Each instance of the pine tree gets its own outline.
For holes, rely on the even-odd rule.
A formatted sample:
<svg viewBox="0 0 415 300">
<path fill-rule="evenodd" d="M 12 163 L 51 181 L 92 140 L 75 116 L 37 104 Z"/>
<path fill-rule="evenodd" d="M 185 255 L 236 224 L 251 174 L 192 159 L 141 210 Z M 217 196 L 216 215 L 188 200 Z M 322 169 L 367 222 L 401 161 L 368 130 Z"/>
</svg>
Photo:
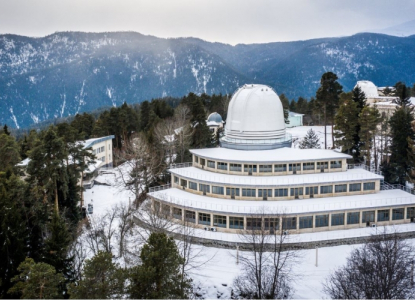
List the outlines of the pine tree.
<svg viewBox="0 0 415 300">
<path fill-rule="evenodd" d="M 380 114 L 376 107 L 371 107 L 365 106 L 359 115 L 359 126 L 360 124 L 359 138 L 362 143 L 361 149 L 365 152 L 366 156 L 366 162 L 367 166 L 370 166 L 371 160 L 371 151 L 374 145 L 373 141 L 375 138 L 375 133 L 378 125 L 380 121 Z"/>
<path fill-rule="evenodd" d="M 3 133 L 10 136 L 11 133 L 10 132 L 8 129 L 8 127 L 6 123 L 3 128 Z"/>
<path fill-rule="evenodd" d="M 400 106 L 408 106 L 410 103 L 410 95 L 411 93 L 410 88 L 405 85 L 405 84 L 401 82 L 397 82 L 395 85 L 396 92 L 395 92 L 397 97 L 398 96 L 399 98 L 397 102 Z"/>
<path fill-rule="evenodd" d="M 32 258 L 27 258 L 17 267 L 20 274 L 15 276 L 12 281 L 17 283 L 8 292 L 12 294 L 20 294 L 22 299 L 47 299 L 62 298 L 59 292 L 59 286 L 64 282 L 64 278 L 62 274 L 56 272 L 56 271 L 52 266 L 45 263 L 36 263 Z"/>
<path fill-rule="evenodd" d="M 351 100 L 345 100 L 340 106 L 337 113 L 335 117 L 335 130 L 334 134 L 336 138 L 337 145 L 342 146 L 342 151 L 348 153 L 353 152 L 355 145 L 355 136 L 357 131 L 358 123 L 358 110 L 357 103 Z"/>
<path fill-rule="evenodd" d="M 366 105 L 366 96 L 359 86 L 357 86 L 353 89 L 352 94 L 352 100 L 356 103 L 357 109 L 357 113 L 356 117 L 359 117 L 358 116 Z M 361 141 L 360 140 L 360 133 L 361 127 L 360 122 L 357 122 L 357 125 L 355 129 L 354 140 L 353 151 L 352 151 L 354 159 L 356 162 L 360 161 L 360 149 L 362 145 Z"/>
<path fill-rule="evenodd" d="M 130 298 L 155 299 L 161 299 L 165 298 L 174 299 L 180 299 L 187 298 L 190 287 L 190 280 L 185 280 L 181 281 L 182 276 L 186 277 L 186 274 L 182 274 L 180 266 L 184 263 L 184 259 L 180 255 L 174 240 L 163 233 L 152 233 L 149 238 L 147 244 L 143 246 L 140 256 L 142 264 L 134 268 L 131 278 L 130 293 Z"/>
<path fill-rule="evenodd" d="M 312 130 L 314 129 L 309 129 L 311 130 L 308 130 L 306 135 L 299 145 L 299 148 L 302 149 L 319 149 L 321 148 L 319 136 L 318 138 L 317 134 Z"/>
<path fill-rule="evenodd" d="M 125 283 L 128 273 L 127 271 L 120 268 L 118 264 L 112 262 L 112 254 L 107 252 L 101 251 L 91 259 L 86 260 L 81 279 L 75 284 L 71 284 L 69 290 L 70 298 L 75 299 L 101 299 L 124 298 L 125 294 Z"/>
<path fill-rule="evenodd" d="M 0 171 L 3 171 L 10 167 L 11 168 L 15 167 L 16 164 L 20 161 L 19 148 L 17 142 L 16 142 L 14 137 L 11 136 L 4 133 L 0 133 L 0 159 L 1 157 Z"/>
</svg>

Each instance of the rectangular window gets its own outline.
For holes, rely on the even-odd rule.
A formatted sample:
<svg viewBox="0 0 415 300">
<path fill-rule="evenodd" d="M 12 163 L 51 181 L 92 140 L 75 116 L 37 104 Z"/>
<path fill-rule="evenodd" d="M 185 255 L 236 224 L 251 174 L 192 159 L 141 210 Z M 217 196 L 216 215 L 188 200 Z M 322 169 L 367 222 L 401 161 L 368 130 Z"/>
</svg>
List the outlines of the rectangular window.
<svg viewBox="0 0 415 300">
<path fill-rule="evenodd" d="M 407 219 L 415 218 L 415 207 L 407 207 Z"/>
<path fill-rule="evenodd" d="M 315 227 L 324 227 L 328 226 L 329 215 L 328 214 L 326 215 L 319 215 L 315 216 Z"/>
<path fill-rule="evenodd" d="M 245 172 L 249 173 L 247 172 L 256 173 L 257 171 L 257 165 L 246 165 L 245 163 L 244 168 L 244 172 Z"/>
<path fill-rule="evenodd" d="M 190 211 L 186 210 L 185 213 L 186 222 L 187 221 L 193 223 L 197 222 L 196 221 L 196 215 L 194 211 Z"/>
<path fill-rule="evenodd" d="M 176 176 L 174 176 L 174 183 L 177 184 L 179 183 L 179 178 Z"/>
<path fill-rule="evenodd" d="M 335 226 L 344 225 L 344 218 L 345 214 L 343 213 L 339 213 L 337 214 L 332 214 L 331 217 L 331 226 Z"/>
<path fill-rule="evenodd" d="M 163 204 L 162 207 L 162 214 L 166 216 L 170 216 L 170 206 L 168 205 Z"/>
<path fill-rule="evenodd" d="M 111 144 L 109 144 L 108 147 L 109 151 L 111 148 Z"/>
<path fill-rule="evenodd" d="M 335 193 L 343 193 L 347 192 L 347 184 L 343 184 L 339 185 L 335 185 Z"/>
<path fill-rule="evenodd" d="M 328 169 L 328 162 L 326 161 L 324 162 L 317 162 L 317 169 L 320 170 L 324 169 Z"/>
<path fill-rule="evenodd" d="M 201 158 L 200 159 L 200 164 L 203 166 L 205 166 L 205 159 Z"/>
<path fill-rule="evenodd" d="M 241 172 L 242 168 L 241 166 L 243 165 L 239 164 L 232 164 L 231 162 L 230 167 L 230 171 L 232 171 Z"/>
<path fill-rule="evenodd" d="M 206 192 L 206 193 L 210 193 L 210 185 L 200 184 L 199 185 L 199 191 Z"/>
<path fill-rule="evenodd" d="M 351 212 L 347 214 L 347 223 L 348 225 L 355 224 L 359 224 L 360 214 L 360 212 Z"/>
<path fill-rule="evenodd" d="M 389 221 L 390 217 L 390 215 L 389 217 L 390 211 L 388 210 L 378 210 L 377 213 L 377 220 L 378 222 L 383 221 Z"/>
<path fill-rule="evenodd" d="M 227 187 L 226 190 L 226 195 L 231 196 L 239 196 L 240 194 L 240 189 L 238 188 L 231 188 Z"/>
<path fill-rule="evenodd" d="M 272 165 L 259 165 L 259 172 L 262 173 L 272 173 Z"/>
<path fill-rule="evenodd" d="M 277 164 L 275 165 L 274 166 L 274 172 L 286 172 L 287 170 L 287 165 L 285 164 Z"/>
<path fill-rule="evenodd" d="M 375 182 L 368 182 L 363 184 L 363 189 L 364 191 L 369 190 L 375 190 Z"/>
<path fill-rule="evenodd" d="M 364 211 L 362 215 L 362 223 L 374 222 L 375 218 L 375 211 Z"/>
<path fill-rule="evenodd" d="M 249 189 L 243 188 L 242 191 L 242 196 L 245 197 L 256 197 L 256 190 L 254 189 Z"/>
<path fill-rule="evenodd" d="M 197 163 L 198 163 L 198 159 L 199 161 L 198 156 L 194 156 L 194 162 Z"/>
<path fill-rule="evenodd" d="M 111 161 L 111 154 L 109 154 L 109 161 Z"/>
<path fill-rule="evenodd" d="M 216 186 L 212 186 L 212 193 L 215 194 L 223 195 L 224 193 L 224 187 Z"/>
<path fill-rule="evenodd" d="M 207 166 L 210 168 L 216 169 L 215 168 L 215 161 L 208 160 L 207 162 Z"/>
<path fill-rule="evenodd" d="M 318 186 L 313 186 L 315 187 L 307 187 L 305 188 L 306 190 L 305 194 L 308 195 L 314 195 L 318 194 Z"/>
<path fill-rule="evenodd" d="M 330 168 L 333 169 L 337 169 L 342 168 L 342 162 L 341 160 L 339 161 L 331 161 L 330 164 Z"/>
<path fill-rule="evenodd" d="M 228 168 L 228 166 L 227 168 L 228 164 L 223 162 L 218 162 L 217 165 L 218 169 L 223 170 L 227 170 Z"/>
<path fill-rule="evenodd" d="M 218 215 L 214 215 L 213 218 L 213 224 L 214 226 L 226 228 L 226 216 Z"/>
<path fill-rule="evenodd" d="M 315 163 L 313 162 L 309 162 L 307 163 L 303 163 L 303 170 L 315 170 Z"/>
<path fill-rule="evenodd" d="M 104 152 L 105 150 L 105 146 L 102 146 L 101 148 L 101 152 Z"/>
<path fill-rule="evenodd" d="M 197 183 L 189 181 L 189 188 L 193 190 L 197 190 Z"/>
<path fill-rule="evenodd" d="M 244 229 L 244 218 L 242 217 L 229 217 L 229 228 L 238 229 Z"/>
<path fill-rule="evenodd" d="M 174 207 L 173 210 L 173 217 L 176 219 L 180 219 L 181 221 L 182 217 L 182 209 Z"/>
<path fill-rule="evenodd" d="M 332 189 L 333 186 L 331 185 L 327 186 L 320 186 L 320 194 L 328 194 L 333 192 Z"/>
<path fill-rule="evenodd" d="M 201 213 L 197 214 L 199 215 L 199 222 L 197 223 L 204 225 L 209 225 L 210 227 L 211 223 L 211 215 L 209 214 Z"/>
<path fill-rule="evenodd" d="M 256 230 L 260 230 L 262 227 L 262 219 L 260 218 L 247 218 L 247 229 Z"/>
<path fill-rule="evenodd" d="M 154 201 L 154 211 L 156 212 L 160 212 L 160 203 L 156 201 Z"/>
<path fill-rule="evenodd" d="M 267 230 L 278 230 L 279 228 L 279 218 L 265 218 L 264 221 L 264 229 Z"/>
<path fill-rule="evenodd" d="M 180 180 L 180 185 L 183 187 L 187 187 L 187 180 L 183 179 Z"/>
<path fill-rule="evenodd" d="M 266 196 L 268 197 L 272 197 L 272 189 L 258 189 L 258 197 L 262 197 Z"/>
<path fill-rule="evenodd" d="M 290 196 L 302 196 L 303 194 L 303 187 L 299 187 L 301 188 L 291 188 L 290 191 Z"/>
<path fill-rule="evenodd" d="M 282 228 L 283 230 L 287 230 L 296 229 L 296 222 L 297 218 L 295 217 L 290 217 L 288 218 L 282 218 Z"/>
<path fill-rule="evenodd" d="M 300 229 L 313 228 L 313 216 L 306 216 L 304 217 L 300 217 L 299 220 L 299 227 Z"/>
<path fill-rule="evenodd" d="M 356 183 L 352 184 L 349 184 L 349 192 L 352 192 L 361 191 L 361 183 Z"/>
<path fill-rule="evenodd" d="M 393 209 L 392 212 L 392 220 L 400 220 L 404 219 L 404 208 L 396 208 L 398 209 Z"/>
<path fill-rule="evenodd" d="M 288 188 L 283 188 L 281 189 L 275 189 L 275 197 L 288 197 Z"/>
<path fill-rule="evenodd" d="M 300 163 L 297 163 L 293 164 L 289 164 L 289 171 L 301 171 L 301 165 Z"/>
</svg>

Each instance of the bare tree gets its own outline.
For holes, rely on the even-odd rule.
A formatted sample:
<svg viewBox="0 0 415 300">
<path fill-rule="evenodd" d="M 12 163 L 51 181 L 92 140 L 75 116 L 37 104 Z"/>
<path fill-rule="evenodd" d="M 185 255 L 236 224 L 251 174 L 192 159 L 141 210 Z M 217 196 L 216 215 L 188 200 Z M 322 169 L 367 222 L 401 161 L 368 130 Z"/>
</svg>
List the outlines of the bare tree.
<svg viewBox="0 0 415 300">
<path fill-rule="evenodd" d="M 81 280 L 84 262 L 87 257 L 87 249 L 85 248 L 81 238 L 83 233 L 83 226 L 81 225 L 78 230 L 76 236 L 79 238 L 74 239 L 71 245 L 68 253 L 68 257 L 73 257 L 73 260 L 72 269 L 76 280 Z"/>
<path fill-rule="evenodd" d="M 414 249 L 408 242 L 404 240 L 395 232 L 390 234 L 385 229 L 380 234 L 371 236 L 367 243 L 361 247 L 353 250 L 348 259 L 346 265 L 341 267 L 333 272 L 326 280 L 324 284 L 324 292 L 332 298 L 337 299 L 404 299 L 415 298 L 413 277 L 414 259 Z"/>
<path fill-rule="evenodd" d="M 119 250 L 118 256 L 120 257 L 124 257 L 126 249 L 127 248 L 128 248 L 126 236 L 131 229 L 134 225 L 132 218 L 134 211 L 130 205 L 128 204 L 122 204 L 115 206 L 116 214 L 116 215 L 118 219 L 118 227 L 117 236 L 118 240 Z"/>
<path fill-rule="evenodd" d="M 186 150 L 188 150 L 191 144 L 193 131 L 190 125 L 190 109 L 185 105 L 179 105 L 175 110 L 174 118 L 175 122 L 175 145 L 177 153 L 179 157 L 180 162 L 184 163 L 184 158 Z"/>
<path fill-rule="evenodd" d="M 242 297 L 247 298 L 254 298 L 261 299 L 266 298 L 273 299 L 277 298 L 280 299 L 289 297 L 292 293 L 292 289 L 291 284 L 295 276 L 292 271 L 292 267 L 298 258 L 298 254 L 294 251 L 285 249 L 284 244 L 288 238 L 289 232 L 293 225 L 293 219 L 285 216 L 283 213 L 274 213 L 271 218 L 265 211 L 265 207 L 250 215 L 247 219 L 247 226 L 246 230 L 241 230 L 239 234 L 241 240 L 249 246 L 249 250 L 244 253 L 239 259 L 243 269 L 243 273 L 235 279 L 234 284 L 237 294 Z"/>
<path fill-rule="evenodd" d="M 160 121 L 156 126 L 154 132 L 159 145 L 163 148 L 163 156 L 166 157 L 167 163 L 168 164 L 172 163 L 176 152 L 176 148 L 175 133 L 176 129 L 178 128 L 176 124 L 177 123 L 174 118 L 171 118 Z"/>
</svg>

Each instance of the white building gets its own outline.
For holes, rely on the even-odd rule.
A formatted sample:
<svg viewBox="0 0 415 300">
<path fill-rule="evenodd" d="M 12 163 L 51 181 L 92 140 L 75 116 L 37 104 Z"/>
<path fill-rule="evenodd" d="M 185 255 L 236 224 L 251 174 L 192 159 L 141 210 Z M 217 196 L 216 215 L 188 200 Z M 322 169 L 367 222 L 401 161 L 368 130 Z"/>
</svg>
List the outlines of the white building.
<svg viewBox="0 0 415 300">
<path fill-rule="evenodd" d="M 415 217 L 415 196 L 400 189 L 383 183 L 383 176 L 376 172 L 370 172 L 360 166 L 348 165 L 347 160 L 352 156 L 331 150 L 315 149 L 299 149 L 291 148 L 291 136 L 286 133 L 283 110 L 279 97 L 270 87 L 262 85 L 245 85 L 239 89 L 231 99 L 225 130 L 225 136 L 221 138 L 221 148 L 197 149 L 190 150 L 193 157 L 191 163 L 176 165 L 170 171 L 172 178 L 172 187 L 167 189 L 153 188 L 148 195 L 152 202 L 152 208 L 179 222 L 186 221 L 206 230 L 236 233 L 241 229 L 262 228 L 269 230 L 288 230 L 295 233 L 312 232 L 404 223 L 413 221 Z"/>
<path fill-rule="evenodd" d="M 206 123 L 212 133 L 212 134 L 216 135 L 218 130 L 221 128 L 223 128 L 223 121 L 221 115 L 216 112 L 212 112 L 208 117 L 206 121 Z"/>
<path fill-rule="evenodd" d="M 304 114 L 301 114 L 289 111 L 288 118 L 289 124 L 286 124 L 286 127 L 289 128 L 301 126 L 303 126 L 303 118 Z"/>
</svg>

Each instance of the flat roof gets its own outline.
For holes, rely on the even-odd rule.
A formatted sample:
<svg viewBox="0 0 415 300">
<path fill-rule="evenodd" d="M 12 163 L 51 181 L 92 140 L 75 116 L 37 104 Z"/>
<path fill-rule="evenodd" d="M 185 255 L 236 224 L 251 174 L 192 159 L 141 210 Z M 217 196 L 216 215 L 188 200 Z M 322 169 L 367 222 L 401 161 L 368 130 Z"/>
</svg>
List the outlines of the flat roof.
<svg viewBox="0 0 415 300">
<path fill-rule="evenodd" d="M 255 150 L 251 151 L 230 149 L 226 148 L 206 148 L 204 149 L 192 149 L 189 151 L 193 154 L 203 158 L 231 162 L 249 162 L 268 163 L 289 162 L 310 161 L 338 159 L 349 159 L 353 156 L 332 150 L 318 149 L 283 148 L 268 150 Z"/>
<path fill-rule="evenodd" d="M 309 174 L 287 175 L 259 176 L 235 175 L 217 173 L 194 167 L 187 167 L 185 168 L 169 169 L 170 173 L 177 175 L 189 180 L 196 180 L 221 185 L 244 186 L 267 187 L 298 185 L 309 185 L 326 183 L 362 181 L 373 180 L 379 180 L 383 179 L 383 176 L 372 173 L 363 169 L 352 169 L 342 172 L 318 173 Z"/>
<path fill-rule="evenodd" d="M 253 214 L 264 208 L 264 214 L 271 214 L 283 213 L 288 214 L 302 214 L 344 210 L 369 209 L 377 207 L 388 207 L 393 206 L 397 207 L 405 205 L 415 205 L 415 196 L 398 189 L 381 191 L 374 194 L 318 198 L 295 200 L 275 200 L 271 201 L 253 200 L 235 200 L 209 197 L 190 193 L 176 188 L 172 188 L 164 190 L 150 193 L 148 195 L 169 203 L 188 207 L 189 210 L 195 209 L 200 210 L 205 210 L 220 213 L 237 214 Z"/>
</svg>

